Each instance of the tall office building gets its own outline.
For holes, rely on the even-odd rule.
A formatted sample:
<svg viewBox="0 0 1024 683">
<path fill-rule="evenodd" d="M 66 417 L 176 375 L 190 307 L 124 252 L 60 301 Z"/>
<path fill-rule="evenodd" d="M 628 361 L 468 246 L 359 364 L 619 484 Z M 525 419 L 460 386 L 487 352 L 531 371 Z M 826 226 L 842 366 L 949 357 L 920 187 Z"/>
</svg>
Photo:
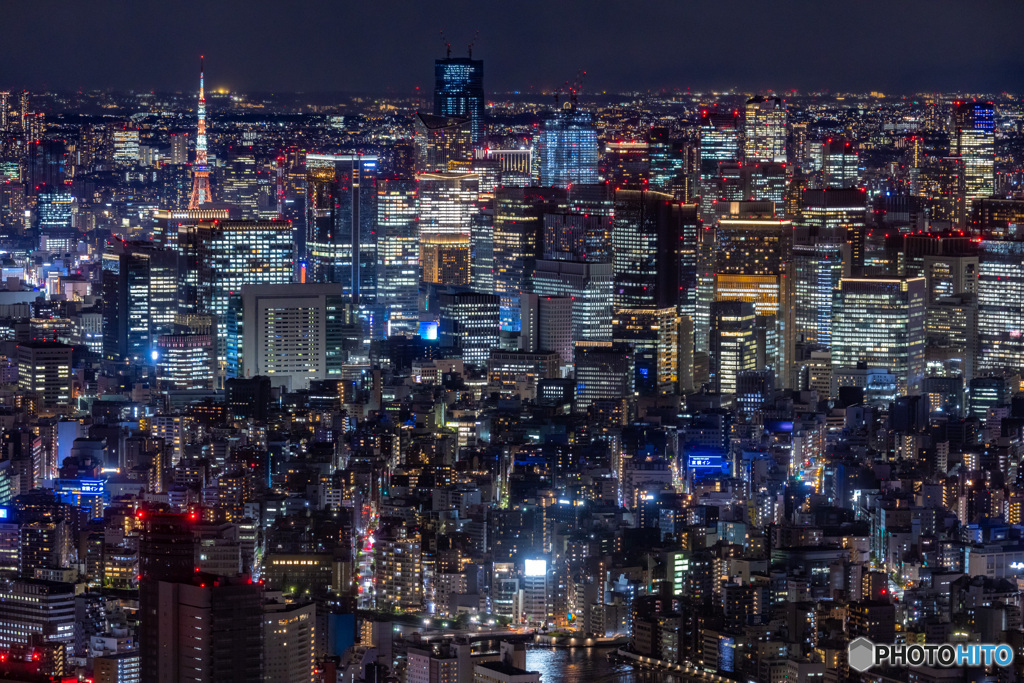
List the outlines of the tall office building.
<svg viewBox="0 0 1024 683">
<path fill-rule="evenodd" d="M 565 207 L 566 192 L 557 188 L 499 188 L 495 195 L 495 215 L 493 237 L 494 289 L 501 299 L 501 325 L 503 330 L 516 331 L 520 330 L 520 294 L 526 290 L 529 263 L 543 255 L 543 217 L 545 213 L 555 212 Z"/>
<path fill-rule="evenodd" d="M 529 283 L 529 290 L 540 296 L 569 297 L 572 302 L 572 340 L 577 341 L 611 341 L 613 275 L 611 263 L 596 263 L 562 260 L 537 259 L 534 264 Z"/>
<path fill-rule="evenodd" d="M 571 260 L 585 262 L 611 262 L 611 248 L 612 220 L 610 215 L 604 215 L 584 213 L 547 213 L 543 218 L 544 241 L 543 246 L 543 254 L 545 259 Z"/>
<path fill-rule="evenodd" d="M 132 168 L 140 163 L 140 132 L 123 126 L 114 130 L 112 135 L 113 149 L 113 163 L 120 168 Z"/>
<path fill-rule="evenodd" d="M 605 180 L 617 188 L 626 189 L 648 189 L 650 173 L 649 143 L 645 140 L 619 140 L 606 142 L 603 157 L 603 176 Z"/>
<path fill-rule="evenodd" d="M 435 284 L 469 285 L 471 281 L 471 242 L 469 236 L 458 234 L 425 234 L 421 237 L 420 258 L 422 266 L 421 282 Z"/>
<path fill-rule="evenodd" d="M 706 221 L 714 216 L 714 203 L 722 196 L 719 186 L 722 164 L 738 164 L 742 151 L 740 140 L 741 126 L 738 112 L 719 112 L 703 111 L 698 131 L 699 136 L 698 189 L 701 198 L 700 205 L 702 218 Z"/>
<path fill-rule="evenodd" d="M 157 380 L 159 388 L 164 391 L 214 390 L 217 386 L 217 371 L 218 367 L 217 340 L 213 315 L 177 315 L 173 327 L 165 334 L 155 337 L 151 354 L 151 362 L 155 362 L 157 369 Z"/>
<path fill-rule="evenodd" d="M 521 326 L 520 345 L 523 351 L 530 352 L 548 351 L 557 353 L 561 362 L 561 376 L 567 376 L 573 366 L 573 308 L 574 302 L 570 297 L 548 296 L 541 296 L 535 293 L 522 293 L 521 298 Z"/>
<path fill-rule="evenodd" d="M 616 308 L 661 308 L 678 305 L 690 292 L 695 283 L 684 281 L 683 277 L 695 275 L 689 270 L 682 272 L 682 251 L 688 237 L 695 239 L 699 221 L 695 206 L 681 205 L 669 195 L 652 191 L 622 190 L 615 192 L 615 213 L 612 231 L 614 286 L 613 299 Z"/>
<path fill-rule="evenodd" d="M 828 188 L 816 190 L 806 189 L 799 194 L 798 218 L 796 222 L 810 229 L 812 233 L 827 234 L 838 231 L 837 237 L 844 239 L 850 247 L 851 269 L 863 268 L 864 262 L 864 242 L 867 218 L 867 195 L 863 189 L 849 189 Z"/>
<path fill-rule="evenodd" d="M 796 230 L 792 248 L 793 296 L 793 337 L 795 343 L 813 346 L 830 347 L 832 338 L 833 302 L 834 291 L 842 278 L 850 276 L 848 265 L 846 242 L 835 230 L 820 232 L 800 225 Z"/>
<path fill-rule="evenodd" d="M 792 342 L 792 283 L 790 258 L 793 233 L 791 221 L 775 217 L 770 202 L 735 202 L 718 206 L 723 216 L 718 222 L 716 230 L 717 249 L 715 263 L 715 300 L 741 300 L 753 303 L 765 338 L 761 340 L 764 364 L 774 370 L 785 386 L 791 386 Z"/>
<path fill-rule="evenodd" d="M 236 208 L 239 217 L 246 219 L 254 219 L 258 217 L 258 208 L 257 204 L 258 184 L 255 157 L 251 154 L 237 154 L 227 160 L 221 172 L 223 177 L 220 193 L 222 201 Z"/>
<path fill-rule="evenodd" d="M 388 334 L 414 333 L 418 330 L 419 286 L 420 277 L 419 232 L 415 181 L 407 178 L 388 177 L 379 179 L 377 185 L 378 301 L 385 308 L 388 322 Z"/>
<path fill-rule="evenodd" d="M 919 390 L 925 367 L 925 327 L 926 295 L 924 278 L 843 278 L 837 291 L 832 334 L 832 364 L 834 377 L 862 363 L 869 368 L 884 368 L 895 376 L 901 393 L 915 393 Z"/>
<path fill-rule="evenodd" d="M 193 524 L 186 515 L 145 511 L 138 518 L 141 523 L 138 555 L 140 580 L 139 589 L 139 609 L 140 615 L 138 637 L 141 670 L 144 680 L 178 681 L 178 653 L 173 646 L 177 639 L 168 631 L 177 625 L 172 619 L 169 603 L 161 586 L 162 582 L 187 582 L 194 576 L 195 546 Z"/>
<path fill-rule="evenodd" d="M 183 269 L 179 268 L 181 260 L 177 252 L 145 242 L 124 242 L 114 241 L 102 256 L 103 345 L 105 358 L 112 360 L 130 359 L 134 363 L 147 363 L 158 336 L 170 333 L 179 308 L 179 275 L 184 275 Z"/>
<path fill-rule="evenodd" d="M 627 345 L 633 350 L 634 376 L 635 391 L 641 396 L 673 395 L 678 394 L 680 387 L 680 329 L 681 319 L 675 306 L 660 309 L 642 308 L 638 309 L 616 308 L 612 323 L 613 343 Z"/>
<path fill-rule="evenodd" d="M 632 399 L 634 392 L 634 384 L 633 355 L 629 348 L 623 345 L 615 345 L 610 342 L 590 342 L 577 344 L 575 350 L 575 412 L 586 413 L 595 402 L 608 401 L 622 401 Z"/>
<path fill-rule="evenodd" d="M 831 344 L 833 311 L 833 293 L 842 277 L 850 277 L 854 272 L 853 245 L 862 244 L 866 218 L 865 192 L 853 189 L 804 190 L 800 196 L 798 224 L 794 232 L 792 252 L 793 273 L 794 343 L 828 348 Z M 861 246 L 859 262 L 863 266 L 863 254 Z"/>
<path fill-rule="evenodd" d="M 434 115 L 441 117 L 464 117 L 470 119 L 472 136 L 471 142 L 475 144 L 481 140 L 485 133 L 485 99 L 483 83 L 483 61 L 469 58 L 454 58 L 449 56 L 435 61 Z"/>
<path fill-rule="evenodd" d="M 72 377 L 71 372 L 73 347 L 62 343 L 42 341 L 24 341 L 17 344 L 18 391 L 22 393 L 36 398 L 40 408 L 57 409 L 66 409 L 72 405 Z"/>
<path fill-rule="evenodd" d="M 356 303 L 371 305 L 377 300 L 377 184 L 378 157 L 369 155 L 353 154 L 330 155 L 309 153 L 306 157 L 307 179 L 306 236 L 304 246 L 307 263 L 308 281 L 322 283 L 340 283 Z"/>
<path fill-rule="evenodd" d="M 773 96 L 767 97 L 759 95 L 747 101 L 745 109 L 745 127 L 744 154 L 746 163 L 765 162 L 786 163 L 787 114 L 785 106 L 781 99 Z"/>
<path fill-rule="evenodd" d="M 499 297 L 495 295 L 470 292 L 442 293 L 439 298 L 440 310 L 438 332 L 441 351 L 463 359 L 465 363 L 481 367 L 485 366 L 492 350 L 498 347 L 499 337 Z"/>
<path fill-rule="evenodd" d="M 753 302 L 734 300 L 717 300 L 711 304 L 710 320 L 711 324 L 709 345 L 710 377 L 713 389 L 719 394 L 736 394 L 738 375 L 744 372 L 757 370 L 757 347 L 755 327 L 755 308 Z"/>
<path fill-rule="evenodd" d="M 655 127 L 650 130 L 648 137 L 650 170 L 648 189 L 669 193 L 679 200 L 688 201 L 694 193 L 692 185 L 692 166 L 695 160 L 696 147 L 689 142 L 674 140 L 670 137 L 669 128 Z"/>
<path fill-rule="evenodd" d="M 421 235 L 462 235 L 469 237 L 476 217 L 479 212 L 479 176 L 474 173 L 445 172 L 421 173 L 417 175 L 417 204 L 419 215 L 419 227 Z"/>
<path fill-rule="evenodd" d="M 183 302 L 195 306 L 195 312 L 217 316 L 218 355 L 221 360 L 226 360 L 227 315 L 233 297 L 241 292 L 243 285 L 292 283 L 294 270 L 294 248 L 290 221 L 241 221 L 227 220 L 223 221 L 202 221 L 188 229 L 184 236 L 185 244 L 181 246 L 187 265 L 187 279 L 196 289 L 195 301 Z"/>
<path fill-rule="evenodd" d="M 823 181 L 825 188 L 855 188 L 861 186 L 860 157 L 852 142 L 838 138 L 830 138 L 822 143 L 822 161 Z"/>
<path fill-rule="evenodd" d="M 566 188 L 574 184 L 593 184 L 598 182 L 598 149 L 597 132 L 592 113 L 581 111 L 572 103 L 566 102 L 562 108 L 548 115 L 541 124 L 541 129 L 537 137 L 537 152 L 539 159 L 540 185 Z"/>
<path fill-rule="evenodd" d="M 72 194 L 53 191 L 38 194 L 36 198 L 37 206 L 38 224 L 41 231 L 71 228 L 74 217 L 77 212 L 76 199 Z"/>
<path fill-rule="evenodd" d="M 263 643 L 264 627 L 263 586 L 247 577 L 233 578 L 199 574 L 183 582 L 155 580 L 154 592 L 158 609 L 153 626 L 161 654 L 156 663 L 149 659 L 143 649 L 141 664 L 142 679 L 156 683 L 169 683 L 186 680 L 198 683 L 243 682 L 263 680 Z"/>
<path fill-rule="evenodd" d="M 419 172 L 443 172 L 464 170 L 471 164 L 473 148 L 473 138 L 472 119 L 465 117 L 434 116 L 418 112 L 414 120 L 415 170 Z"/>
<path fill-rule="evenodd" d="M 242 287 L 241 372 L 242 377 L 267 376 L 275 387 L 284 386 L 290 391 L 306 390 L 312 380 L 342 379 L 342 368 L 350 352 L 360 350 L 353 347 L 359 326 L 353 315 L 351 304 L 340 283 L 312 284 L 247 285 Z"/>
<path fill-rule="evenodd" d="M 997 239 L 985 238 L 981 243 L 979 274 L 977 285 L 978 301 L 979 372 L 1019 371 L 1024 364 L 1024 239 Z"/>
<path fill-rule="evenodd" d="M 955 141 L 954 153 L 962 162 L 964 207 L 966 212 L 973 200 L 992 196 L 995 191 L 995 176 L 994 172 L 995 152 L 995 131 L 993 102 L 957 102 L 953 117 Z"/>
</svg>

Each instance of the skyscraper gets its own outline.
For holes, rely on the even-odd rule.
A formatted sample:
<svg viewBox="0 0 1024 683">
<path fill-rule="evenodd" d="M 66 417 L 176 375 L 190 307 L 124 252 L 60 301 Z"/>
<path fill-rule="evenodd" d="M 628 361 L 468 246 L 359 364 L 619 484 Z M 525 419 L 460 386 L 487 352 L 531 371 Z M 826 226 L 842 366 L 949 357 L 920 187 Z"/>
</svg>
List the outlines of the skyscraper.
<svg viewBox="0 0 1024 683">
<path fill-rule="evenodd" d="M 218 372 L 217 340 L 213 315 L 178 315 L 170 331 L 155 338 L 150 359 L 156 363 L 158 386 L 165 391 L 212 390 L 216 388 Z"/>
<path fill-rule="evenodd" d="M 978 369 L 981 373 L 1007 370 L 1016 371 L 1024 364 L 1024 239 L 991 239 L 987 238 L 982 240 L 977 288 L 978 294 L 978 331 L 980 354 Z"/>
<path fill-rule="evenodd" d="M 688 292 L 693 283 L 682 282 L 680 251 L 687 237 L 696 238 L 694 228 L 699 222 L 695 206 L 678 204 L 670 195 L 653 191 L 622 190 L 615 192 L 615 214 L 612 233 L 614 276 L 615 280 L 613 298 L 616 308 L 661 308 L 678 305 L 683 291 Z"/>
<path fill-rule="evenodd" d="M 21 393 L 36 398 L 40 407 L 51 408 L 68 408 L 72 402 L 72 379 L 71 372 L 73 347 L 61 343 L 41 341 L 24 341 L 17 344 L 18 388 Z"/>
<path fill-rule="evenodd" d="M 680 347 L 680 326 L 681 320 L 675 306 L 660 309 L 644 308 L 616 308 L 612 324 L 613 343 L 627 345 L 632 349 L 635 375 L 634 384 L 636 392 L 641 396 L 672 395 L 679 393 L 680 371 L 679 363 Z"/>
<path fill-rule="evenodd" d="M 469 238 L 478 211 L 479 177 L 476 173 L 445 172 L 417 173 L 417 205 L 419 216 L 419 227 L 421 235 L 462 235 Z"/>
<path fill-rule="evenodd" d="M 171 333 L 175 316 L 179 310 L 179 275 L 185 275 L 177 252 L 145 242 L 120 242 L 114 241 L 102 256 L 103 316 L 104 320 L 103 337 L 104 356 L 111 360 L 128 359 L 136 363 L 147 363 L 158 336 Z"/>
<path fill-rule="evenodd" d="M 613 345 L 610 341 L 577 344 L 575 350 L 575 412 L 584 413 L 596 402 L 608 400 L 620 402 L 632 399 L 634 391 L 633 355 L 625 345 Z"/>
<path fill-rule="evenodd" d="M 806 190 L 800 194 L 799 216 L 793 240 L 793 272 L 794 342 L 808 345 L 827 347 L 831 345 L 833 313 L 833 293 L 842 277 L 849 277 L 852 273 L 853 262 L 851 245 L 863 238 L 866 217 L 865 192 L 852 189 L 825 189 L 821 190 Z"/>
<path fill-rule="evenodd" d="M 574 103 L 566 102 L 561 109 L 549 114 L 542 123 L 537 140 L 537 153 L 539 157 L 541 185 L 565 188 L 573 184 L 593 184 L 598 182 L 598 141 L 593 115 L 578 109 Z"/>
<path fill-rule="evenodd" d="M 419 247 L 419 231 L 416 198 L 416 183 L 410 178 L 388 177 L 379 179 L 377 186 L 378 299 L 385 308 L 389 327 L 389 334 L 412 333 L 418 329 L 418 290 L 420 278 Z"/>
<path fill-rule="evenodd" d="M 498 348 L 499 334 L 499 297 L 495 295 L 471 292 L 441 293 L 440 300 L 440 312 L 438 330 L 441 349 L 463 359 L 466 363 L 481 367 L 485 366 L 492 350 Z"/>
<path fill-rule="evenodd" d="M 530 275 L 530 290 L 538 295 L 572 298 L 572 340 L 577 341 L 598 341 L 605 342 L 611 340 L 612 298 L 613 279 L 611 263 L 594 263 L 574 261 L 537 259 Z"/>
<path fill-rule="evenodd" d="M 340 283 L 318 284 L 248 285 L 242 287 L 242 337 L 241 341 L 242 377 L 268 376 L 275 387 L 284 386 L 291 391 L 307 389 L 311 381 L 341 378 L 342 366 L 348 359 L 346 351 L 349 336 L 344 313 L 346 306 L 351 307 Z"/>
<path fill-rule="evenodd" d="M 558 296 L 543 296 L 533 293 L 522 293 L 521 298 L 521 326 L 520 345 L 523 351 L 529 352 L 550 351 L 557 352 L 561 360 L 561 369 L 563 378 L 571 370 L 573 362 L 573 329 L 572 314 L 574 301 L 570 297 Z"/>
<path fill-rule="evenodd" d="M 775 217 L 770 202 L 737 202 L 718 205 L 723 215 L 716 227 L 715 300 L 740 300 L 752 302 L 765 335 L 763 342 L 764 364 L 772 368 L 785 386 L 789 386 L 792 355 L 792 323 L 790 261 L 793 228 L 790 221 Z"/>
<path fill-rule="evenodd" d="M 973 200 L 993 196 L 995 189 L 995 179 L 994 174 L 995 152 L 994 108 L 992 102 L 974 102 L 958 102 L 954 113 L 955 155 L 959 157 L 963 164 L 963 178 L 962 183 L 964 200 L 963 204 L 965 214 Z"/>
<path fill-rule="evenodd" d="M 10 130 L 10 108 L 11 104 L 10 93 L 9 91 L 0 91 L 0 132 L 5 133 Z"/>
<path fill-rule="evenodd" d="M 925 319 L 926 295 L 924 278 L 844 278 L 838 287 L 832 334 L 832 364 L 834 377 L 862 363 L 869 368 L 884 368 L 896 377 L 901 393 L 917 393 L 925 370 Z"/>
<path fill-rule="evenodd" d="M 837 138 L 829 138 L 822 145 L 822 166 L 824 187 L 841 189 L 859 187 L 861 182 L 860 177 L 860 158 L 852 142 L 848 140 Z"/>
<path fill-rule="evenodd" d="M 485 98 L 483 84 L 483 61 L 449 56 L 435 61 L 434 115 L 444 117 L 465 117 L 471 120 L 472 143 L 480 142 L 485 132 Z"/>
<path fill-rule="evenodd" d="M 746 163 L 767 162 L 786 163 L 787 159 L 786 149 L 787 117 L 785 105 L 779 97 L 767 97 L 759 95 L 747 101 L 745 109 L 745 128 L 744 155 Z"/>
<path fill-rule="evenodd" d="M 310 154 L 306 156 L 307 178 L 307 231 L 305 245 L 307 257 L 308 279 L 313 282 L 343 284 L 346 293 L 358 304 L 375 304 L 377 294 L 377 172 L 378 158 L 372 155 L 350 154 L 333 155 Z"/>
<path fill-rule="evenodd" d="M 737 112 L 720 112 L 704 111 L 699 126 L 699 151 L 698 174 L 701 214 L 706 221 L 714 215 L 713 204 L 722 196 L 719 186 L 722 164 L 738 164 L 741 155 L 740 132 L 740 120 Z"/>
<path fill-rule="evenodd" d="M 733 300 L 717 300 L 711 304 L 710 320 L 711 326 L 709 345 L 710 377 L 713 389 L 719 394 L 736 394 L 737 378 L 740 373 L 757 370 L 757 345 L 755 335 L 755 310 L 753 302 Z"/>
<path fill-rule="evenodd" d="M 218 355 L 223 361 L 226 357 L 227 314 L 234 298 L 241 293 L 243 285 L 268 284 L 282 284 L 293 282 L 294 250 L 291 225 L 289 221 L 252 221 L 202 221 L 188 228 L 185 238 L 186 243 L 180 247 L 185 255 L 187 270 L 186 280 L 195 282 L 195 301 L 186 301 L 186 305 L 194 307 L 194 312 L 217 316 Z"/>
<path fill-rule="evenodd" d="M 501 325 L 503 330 L 520 331 L 520 294 L 525 291 L 528 274 L 527 269 L 530 261 L 543 255 L 543 215 L 547 212 L 554 212 L 565 206 L 566 198 L 565 192 L 556 188 L 500 188 L 496 191 L 493 248 L 494 270 L 494 290 L 501 298 Z"/>
<path fill-rule="evenodd" d="M 415 169 L 419 172 L 436 172 L 457 171 L 468 167 L 472 158 L 473 140 L 472 119 L 463 117 L 444 117 L 418 113 L 414 119 Z"/>
</svg>

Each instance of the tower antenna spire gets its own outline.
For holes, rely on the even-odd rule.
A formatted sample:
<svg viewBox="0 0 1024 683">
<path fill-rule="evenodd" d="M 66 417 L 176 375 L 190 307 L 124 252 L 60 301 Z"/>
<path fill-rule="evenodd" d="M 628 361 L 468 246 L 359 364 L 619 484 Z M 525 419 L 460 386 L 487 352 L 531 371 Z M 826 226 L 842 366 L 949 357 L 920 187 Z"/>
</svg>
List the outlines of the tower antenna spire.
<svg viewBox="0 0 1024 683">
<path fill-rule="evenodd" d="M 198 209 L 203 204 L 211 202 L 212 198 L 210 190 L 207 151 L 206 124 L 206 107 L 204 83 L 204 56 L 200 55 L 200 84 L 197 110 L 198 118 L 198 125 L 196 141 L 196 157 L 193 172 L 193 186 L 188 209 Z"/>
</svg>

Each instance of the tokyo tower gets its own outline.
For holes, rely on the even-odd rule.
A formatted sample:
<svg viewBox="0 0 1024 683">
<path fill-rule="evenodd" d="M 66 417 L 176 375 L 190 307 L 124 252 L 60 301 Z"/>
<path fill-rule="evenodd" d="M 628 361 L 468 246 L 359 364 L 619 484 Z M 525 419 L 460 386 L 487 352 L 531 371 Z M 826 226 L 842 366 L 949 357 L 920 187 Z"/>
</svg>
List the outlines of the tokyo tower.
<svg viewBox="0 0 1024 683">
<path fill-rule="evenodd" d="M 209 172 L 207 156 L 206 117 L 204 86 L 204 75 L 203 58 L 201 55 L 200 68 L 200 85 L 198 105 L 198 128 L 196 140 L 196 157 L 194 166 L 193 185 L 188 209 L 198 209 L 201 205 L 212 201 L 209 180 Z"/>
</svg>

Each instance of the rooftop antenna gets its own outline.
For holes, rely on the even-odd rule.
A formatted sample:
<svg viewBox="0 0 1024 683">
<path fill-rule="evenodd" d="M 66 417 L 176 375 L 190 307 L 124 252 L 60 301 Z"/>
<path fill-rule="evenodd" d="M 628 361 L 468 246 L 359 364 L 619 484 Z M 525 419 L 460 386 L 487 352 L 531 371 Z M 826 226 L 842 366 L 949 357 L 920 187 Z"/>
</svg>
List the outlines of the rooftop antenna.
<svg viewBox="0 0 1024 683">
<path fill-rule="evenodd" d="M 476 41 L 479 36 L 479 30 L 477 30 L 474 35 L 473 39 L 468 45 L 468 56 L 471 60 L 472 56 L 472 51 Z"/>
<path fill-rule="evenodd" d="M 446 50 L 446 58 L 451 58 L 451 45 L 450 41 L 446 39 L 443 28 L 440 32 L 442 42 L 445 46 Z"/>
<path fill-rule="evenodd" d="M 576 77 L 570 88 L 571 101 L 574 105 L 578 103 L 578 98 L 581 92 L 582 92 L 584 80 L 586 73 L 582 68 L 579 68 Z"/>
</svg>

